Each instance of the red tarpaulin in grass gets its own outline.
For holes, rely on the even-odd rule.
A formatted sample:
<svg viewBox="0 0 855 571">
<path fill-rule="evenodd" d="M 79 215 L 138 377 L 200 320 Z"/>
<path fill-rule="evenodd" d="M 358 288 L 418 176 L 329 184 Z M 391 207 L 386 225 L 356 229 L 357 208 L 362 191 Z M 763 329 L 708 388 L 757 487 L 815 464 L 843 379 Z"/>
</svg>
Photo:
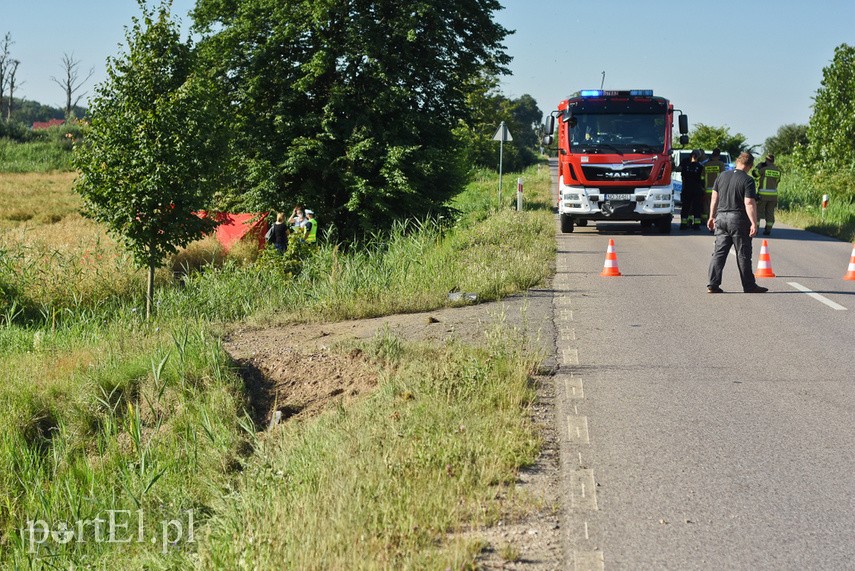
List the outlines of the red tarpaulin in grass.
<svg viewBox="0 0 855 571">
<path fill-rule="evenodd" d="M 215 236 L 223 247 L 227 251 L 236 243 L 248 235 L 252 236 L 257 242 L 259 248 L 263 248 L 265 244 L 264 236 L 268 228 L 266 220 L 266 213 L 217 213 L 212 215 L 219 224 L 215 231 Z"/>
</svg>

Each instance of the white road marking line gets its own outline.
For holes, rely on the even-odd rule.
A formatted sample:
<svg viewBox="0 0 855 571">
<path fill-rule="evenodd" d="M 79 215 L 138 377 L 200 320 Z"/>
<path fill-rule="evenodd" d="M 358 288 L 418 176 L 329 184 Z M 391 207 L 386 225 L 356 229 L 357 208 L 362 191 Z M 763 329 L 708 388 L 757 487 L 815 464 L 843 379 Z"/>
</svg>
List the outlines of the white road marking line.
<svg viewBox="0 0 855 571">
<path fill-rule="evenodd" d="M 592 469 L 581 469 L 574 471 L 571 475 L 571 485 L 573 504 L 574 508 L 594 511 L 598 511 L 596 487 Z"/>
<path fill-rule="evenodd" d="M 572 349 L 566 349 L 562 351 L 562 365 L 578 365 L 578 354 L 576 348 Z"/>
<path fill-rule="evenodd" d="M 586 444 L 590 444 L 588 425 L 586 416 L 568 416 L 567 420 L 568 424 L 568 434 L 570 441 L 579 442 Z"/>
<path fill-rule="evenodd" d="M 791 286 L 796 289 L 821 302 L 834 310 L 847 310 L 847 308 L 834 302 L 823 296 L 796 282 L 786 282 Z"/>
<path fill-rule="evenodd" d="M 590 539 L 589 532 L 588 523 L 586 520 L 584 523 L 585 537 L 585 539 L 588 540 Z"/>
<path fill-rule="evenodd" d="M 565 393 L 568 399 L 584 399 L 584 391 L 581 377 L 565 377 Z"/>
</svg>

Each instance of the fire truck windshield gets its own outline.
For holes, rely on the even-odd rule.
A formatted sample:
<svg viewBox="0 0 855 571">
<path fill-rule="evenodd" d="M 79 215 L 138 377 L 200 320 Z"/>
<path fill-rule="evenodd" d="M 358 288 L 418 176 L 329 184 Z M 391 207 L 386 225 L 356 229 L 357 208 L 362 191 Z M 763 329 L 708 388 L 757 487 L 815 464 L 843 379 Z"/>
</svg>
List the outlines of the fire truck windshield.
<svg viewBox="0 0 855 571">
<path fill-rule="evenodd" d="M 664 152 L 666 129 L 666 116 L 662 114 L 616 113 L 575 113 L 566 125 L 571 153 L 645 153 L 649 154 Z"/>
</svg>

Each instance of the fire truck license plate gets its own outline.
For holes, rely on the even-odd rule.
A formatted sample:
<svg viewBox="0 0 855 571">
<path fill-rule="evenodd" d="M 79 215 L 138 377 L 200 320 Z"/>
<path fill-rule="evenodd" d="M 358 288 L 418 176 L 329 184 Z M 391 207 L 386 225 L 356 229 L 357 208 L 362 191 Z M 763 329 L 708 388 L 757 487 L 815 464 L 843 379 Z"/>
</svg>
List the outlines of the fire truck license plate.
<svg viewBox="0 0 855 571">
<path fill-rule="evenodd" d="M 610 194 L 605 196 L 608 200 L 623 201 L 628 201 L 634 198 L 634 194 Z"/>
</svg>

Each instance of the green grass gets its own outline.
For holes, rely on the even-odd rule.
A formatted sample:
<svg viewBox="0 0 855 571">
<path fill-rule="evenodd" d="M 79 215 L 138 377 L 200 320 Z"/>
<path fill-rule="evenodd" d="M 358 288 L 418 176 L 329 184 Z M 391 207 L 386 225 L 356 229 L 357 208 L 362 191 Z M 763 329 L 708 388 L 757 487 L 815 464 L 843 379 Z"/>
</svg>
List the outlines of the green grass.
<svg viewBox="0 0 855 571">
<path fill-rule="evenodd" d="M 536 359 L 511 348 L 521 344 L 498 335 L 487 349 L 474 349 L 454 344 L 441 347 L 406 343 L 380 335 L 365 351 L 382 362 L 385 378 L 375 394 L 354 406 L 331 411 L 312 423 L 287 426 L 261 450 L 242 478 L 239 493 L 228 497 L 212 519 L 211 534 L 199 545 L 203 568 L 374 569 L 432 569 L 461 568 L 471 563 L 482 545 L 477 540 L 448 540 L 448 534 L 477 525 L 495 523 L 500 515 L 494 499 L 498 492 L 512 487 L 519 467 L 535 461 L 539 443 L 526 411 L 536 396 L 528 381 Z"/>
<path fill-rule="evenodd" d="M 216 335 L 236 321 L 256 323 L 364 317 L 445 306 L 450 289 L 478 293 L 481 299 L 494 299 L 540 282 L 551 270 L 555 242 L 545 166 L 526 173 L 531 209 L 520 213 L 494 207 L 495 179 L 482 174 L 455 203 L 461 214 L 457 220 L 399 226 L 392 235 L 345 251 L 324 244 L 304 261 L 304 271 L 292 279 L 263 255 L 256 263 L 217 258 L 202 271 L 191 272 L 179 287 L 166 273 L 157 291 L 156 319 L 144 321 L 141 281 L 128 265 L 107 272 L 102 258 L 91 273 L 71 245 L 83 235 L 94 241 L 83 249 L 118 264 L 122 257 L 67 213 L 59 223 L 39 222 L 40 214 L 0 233 L 0 408 L 0 568 L 123 568 L 249 567 L 247 556 L 262 568 L 285 567 L 459 567 L 471 563 L 479 545 L 448 539 L 447 533 L 475 523 L 490 523 L 499 509 L 492 500 L 498 487 L 510 486 L 517 468 L 533 460 L 538 444 L 526 410 L 533 396 L 527 380 L 536 358 L 497 337 L 489 348 L 411 345 L 384 336 L 364 350 L 374 356 L 381 381 L 376 392 L 355 404 L 260 439 L 248 415 L 245 390 Z M 126 518 L 145 513 L 144 542 L 45 541 L 34 546 L 25 530 L 27 520 L 43 520 L 52 526 L 106 517 L 111 510 Z M 196 542 L 173 541 L 163 550 L 163 524 L 191 512 L 195 518 Z M 205 259 L 205 253 L 189 253 L 185 260 Z"/>
<path fill-rule="evenodd" d="M 46 173 L 54 171 L 67 171 L 71 169 L 71 159 L 70 144 L 67 148 L 52 141 L 38 141 L 21 143 L 6 139 L 0 139 L 0 172 L 11 173 Z"/>
<path fill-rule="evenodd" d="M 785 161 L 788 166 L 781 183 L 779 205 L 776 217 L 785 223 L 850 242 L 855 242 L 855 172 L 842 171 L 830 173 L 820 171 L 808 172 L 791 166 Z M 828 195 L 829 199 L 827 210 L 824 215 L 821 208 L 823 195 Z"/>
<path fill-rule="evenodd" d="M 249 436 L 239 428 L 244 421 L 242 389 L 217 341 L 203 324 L 177 324 L 167 329 L 147 328 L 130 332 L 123 323 L 99 329 L 98 337 L 83 338 L 66 329 L 33 332 L 29 352 L 6 355 L 0 362 L 5 374 L 0 397 L 4 412 L 0 428 L 0 531 L 3 543 L 0 564 L 44 569 L 61 561 L 61 567 L 96 568 L 112 566 L 121 561 L 143 561 L 156 551 L 150 543 L 131 542 L 118 551 L 117 544 L 96 541 L 93 527 L 81 536 L 89 541 L 62 543 L 23 533 L 28 521 L 43 521 L 52 529 L 86 520 L 107 519 L 110 511 L 145 514 L 145 537 L 157 537 L 158 522 L 171 520 L 190 510 L 203 522 L 213 500 L 230 479 L 234 463 Z M 187 556 L 181 552 L 169 553 L 164 562 Z"/>
</svg>

